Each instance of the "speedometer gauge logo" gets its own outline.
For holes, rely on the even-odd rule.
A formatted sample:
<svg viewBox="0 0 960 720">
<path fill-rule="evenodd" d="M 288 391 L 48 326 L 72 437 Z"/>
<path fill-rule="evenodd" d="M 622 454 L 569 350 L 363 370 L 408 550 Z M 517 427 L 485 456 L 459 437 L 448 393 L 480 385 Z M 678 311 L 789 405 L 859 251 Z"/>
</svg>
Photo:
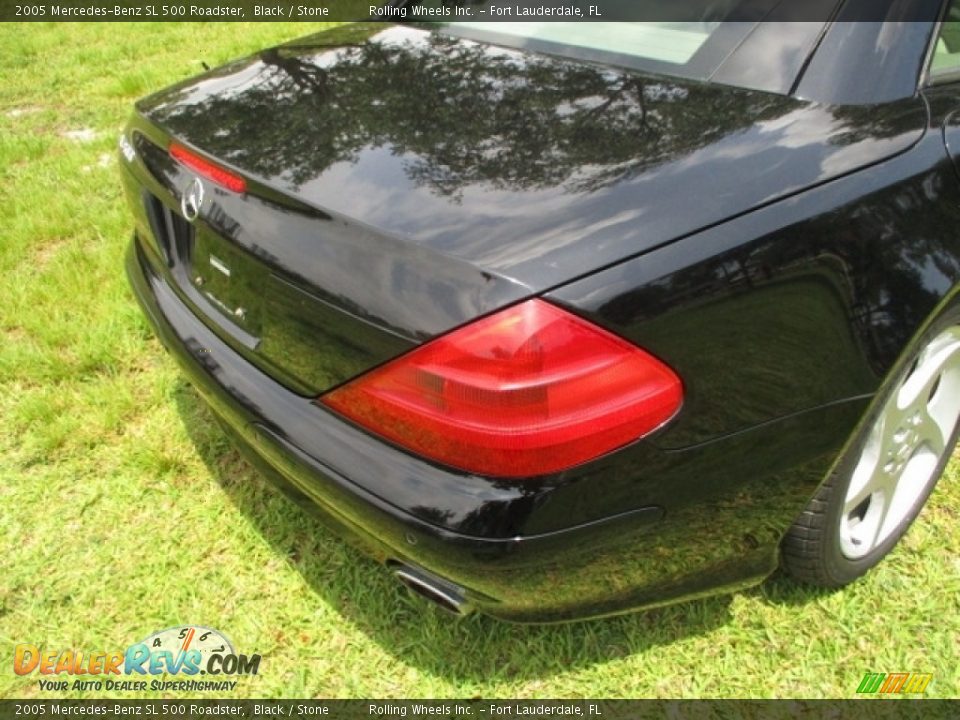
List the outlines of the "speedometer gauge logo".
<svg viewBox="0 0 960 720">
<path fill-rule="evenodd" d="M 152 634 L 139 643 L 131 646 L 126 652 L 125 663 L 127 670 L 143 674 L 157 674 L 161 673 L 195 675 L 234 675 L 256 674 L 260 659 L 259 655 L 247 656 L 236 652 L 232 643 L 224 634 L 213 628 L 192 625 L 167 628 Z"/>
<path fill-rule="evenodd" d="M 140 646 L 145 646 L 150 657 L 156 654 L 168 653 L 173 662 L 168 665 L 168 672 L 178 672 L 188 657 L 197 662 L 191 664 L 196 665 L 201 674 L 206 674 L 205 670 L 214 656 L 235 656 L 234 647 L 228 638 L 216 629 L 200 626 L 178 626 L 156 632 L 141 641 Z"/>
</svg>

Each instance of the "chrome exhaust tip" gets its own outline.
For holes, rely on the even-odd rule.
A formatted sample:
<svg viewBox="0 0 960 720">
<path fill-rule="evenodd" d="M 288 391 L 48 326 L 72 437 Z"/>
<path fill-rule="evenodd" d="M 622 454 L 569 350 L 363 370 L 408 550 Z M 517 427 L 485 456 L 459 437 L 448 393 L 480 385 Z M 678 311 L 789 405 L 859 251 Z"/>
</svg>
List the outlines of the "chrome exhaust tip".
<svg viewBox="0 0 960 720">
<path fill-rule="evenodd" d="M 413 593 L 425 599 L 446 612 L 461 617 L 470 614 L 473 608 L 463 595 L 463 590 L 420 569 L 400 564 L 393 564 L 393 575 Z"/>
</svg>

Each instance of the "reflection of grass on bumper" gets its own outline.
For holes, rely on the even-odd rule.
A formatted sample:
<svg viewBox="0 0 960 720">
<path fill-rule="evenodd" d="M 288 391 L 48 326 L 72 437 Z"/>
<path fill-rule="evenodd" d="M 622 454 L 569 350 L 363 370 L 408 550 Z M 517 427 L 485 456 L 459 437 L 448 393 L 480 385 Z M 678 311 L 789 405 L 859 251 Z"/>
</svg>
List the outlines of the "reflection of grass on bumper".
<svg viewBox="0 0 960 720">
<path fill-rule="evenodd" d="M 606 621 L 550 627 L 511 626 L 477 616 L 457 623 L 409 598 L 388 574 L 341 542 L 261 479 L 239 456 L 147 328 L 126 286 L 122 258 L 131 232 L 114 164 L 117 136 L 136 97 L 221 61 L 313 29 L 302 25 L 0 25 L 0 46 L 13 49 L 0 73 L 0 272 L 4 278 L 0 320 L 0 531 L 6 542 L 0 565 L 0 696 L 38 697 L 37 677 L 16 677 L 10 660 L 16 643 L 85 648 L 124 645 L 178 623 L 200 623 L 223 630 L 237 646 L 263 654 L 258 676 L 238 682 L 236 696 L 451 697 L 618 697 L 664 695 L 853 696 L 866 671 L 882 667 L 934 674 L 926 696 L 957 695 L 955 638 L 960 634 L 956 597 L 960 596 L 957 465 L 952 465 L 917 526 L 878 571 L 841 593 L 819 594 L 780 580 L 736 596 L 707 599 Z M 623 562 L 642 572 L 645 564 L 671 561 L 624 550 Z M 619 560 L 606 554 L 613 592 Z M 550 588 L 547 568 L 538 587 Z"/>
</svg>

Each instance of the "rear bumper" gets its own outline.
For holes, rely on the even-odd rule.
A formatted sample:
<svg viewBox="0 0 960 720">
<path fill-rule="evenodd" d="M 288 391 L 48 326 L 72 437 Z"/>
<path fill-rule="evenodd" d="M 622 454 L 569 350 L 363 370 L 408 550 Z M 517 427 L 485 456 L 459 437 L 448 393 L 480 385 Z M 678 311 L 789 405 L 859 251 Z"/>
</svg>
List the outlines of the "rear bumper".
<svg viewBox="0 0 960 720">
<path fill-rule="evenodd" d="M 250 453 L 309 499 L 326 523 L 382 562 L 403 564 L 434 577 L 472 607 L 503 619 L 525 622 L 547 622 L 607 614 L 753 584 L 776 568 L 779 528 L 741 544 L 742 537 L 728 534 L 744 520 L 736 516 L 742 509 L 691 505 L 667 518 L 661 507 L 642 507 L 602 520 L 548 533 L 505 537 L 502 529 L 519 523 L 518 516 L 539 510 L 534 500 L 526 501 L 524 488 L 490 486 L 480 492 L 477 477 L 465 489 L 462 477 L 422 462 L 367 435 L 306 398 L 293 393 L 250 364 L 195 315 L 154 266 L 135 238 L 127 255 L 127 272 L 133 289 L 155 332 L 197 389 Z M 469 526 L 490 528 L 490 536 L 468 535 L 448 529 L 469 516 Z M 784 498 L 774 495 L 767 501 L 783 504 Z M 490 521 L 476 522 L 486 514 Z"/>
</svg>

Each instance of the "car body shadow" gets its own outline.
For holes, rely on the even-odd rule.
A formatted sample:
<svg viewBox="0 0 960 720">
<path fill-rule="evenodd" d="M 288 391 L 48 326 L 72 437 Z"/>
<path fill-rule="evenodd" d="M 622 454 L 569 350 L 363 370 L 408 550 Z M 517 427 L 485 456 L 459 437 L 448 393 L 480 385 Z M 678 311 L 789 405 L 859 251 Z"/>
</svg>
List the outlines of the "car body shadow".
<svg viewBox="0 0 960 720">
<path fill-rule="evenodd" d="M 329 605 L 391 655 L 430 674 L 458 682 L 537 678 L 568 672 L 572 668 L 595 665 L 689 637 L 705 634 L 729 622 L 731 596 L 716 596 L 603 619 L 548 625 L 511 624 L 478 614 L 458 619 L 414 596 L 383 567 L 334 534 L 300 503 L 285 493 L 228 441 L 219 419 L 185 380 L 181 382 L 174 394 L 180 416 L 197 453 L 236 508 L 285 561 L 300 574 L 319 602 Z"/>
<path fill-rule="evenodd" d="M 761 585 L 748 589 L 746 594 L 757 598 L 770 605 L 787 606 L 804 606 L 821 598 L 825 598 L 843 590 L 843 588 L 826 588 L 803 584 L 793 580 L 781 571 L 777 571 Z"/>
</svg>

